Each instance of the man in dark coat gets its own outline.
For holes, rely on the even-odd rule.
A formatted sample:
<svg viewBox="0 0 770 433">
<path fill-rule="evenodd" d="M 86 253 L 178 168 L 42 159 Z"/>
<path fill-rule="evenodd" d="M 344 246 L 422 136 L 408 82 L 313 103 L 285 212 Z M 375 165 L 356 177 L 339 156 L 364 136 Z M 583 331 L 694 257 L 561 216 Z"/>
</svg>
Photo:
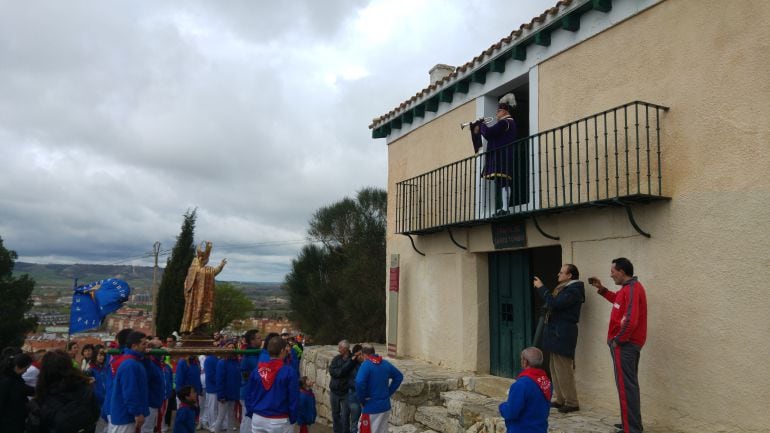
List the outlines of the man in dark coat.
<svg viewBox="0 0 770 433">
<path fill-rule="evenodd" d="M 579 410 L 579 405 L 574 377 L 574 362 L 578 331 L 578 324 L 581 308 L 585 298 L 585 291 L 583 282 L 579 281 L 579 272 L 576 266 L 572 264 L 564 264 L 557 275 L 558 285 L 552 290 L 546 287 L 538 277 L 534 277 L 534 286 L 538 294 L 544 301 L 545 312 L 543 340 L 543 349 L 550 352 L 550 369 L 555 389 L 554 398 L 551 405 L 563 413 L 573 412 Z"/>
<path fill-rule="evenodd" d="M 329 371 L 331 378 L 329 387 L 333 426 L 334 433 L 350 433 L 350 424 L 348 400 L 349 384 L 349 378 L 356 364 L 350 353 L 350 343 L 346 340 L 341 340 L 338 345 L 339 354 L 333 358 L 329 367 Z"/>
</svg>

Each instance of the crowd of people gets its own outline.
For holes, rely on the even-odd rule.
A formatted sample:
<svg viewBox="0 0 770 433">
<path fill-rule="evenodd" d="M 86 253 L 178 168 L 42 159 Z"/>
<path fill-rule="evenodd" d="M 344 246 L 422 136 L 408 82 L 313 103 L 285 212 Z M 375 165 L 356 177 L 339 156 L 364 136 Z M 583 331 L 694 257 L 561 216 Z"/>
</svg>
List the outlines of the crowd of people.
<svg viewBox="0 0 770 433">
<path fill-rule="evenodd" d="M 214 345 L 224 349 L 220 356 L 210 355 L 171 356 L 164 351 L 151 350 L 177 347 L 177 338 L 172 335 L 165 340 L 129 329 L 119 331 L 110 347 L 70 342 L 62 349 L 27 354 L 14 347 L 4 349 L 0 358 L 0 415 L 4 432 L 13 433 L 139 433 L 192 432 L 202 429 L 217 433 L 230 430 L 242 432 L 291 432 L 292 424 L 299 423 L 305 432 L 316 419 L 315 398 L 312 391 L 313 381 L 299 375 L 299 362 L 302 355 L 302 343 L 287 333 L 270 333 L 262 340 L 256 330 L 249 330 L 239 340 L 214 333 Z M 241 354 L 233 349 L 254 349 Z"/>
<path fill-rule="evenodd" d="M 300 377 L 299 363 L 303 353 L 303 345 L 287 333 L 270 333 L 262 339 L 256 330 L 248 330 L 239 340 L 214 334 L 214 345 L 226 349 L 215 354 L 174 357 L 156 349 L 177 347 L 177 338 L 172 335 L 165 340 L 129 329 L 120 330 L 110 348 L 99 345 L 68 343 L 65 350 L 38 351 L 29 355 L 14 347 L 5 348 L 0 357 L 0 415 L 5 433 L 31 433 L 166 433 L 172 427 L 174 433 L 191 433 L 201 428 L 213 433 L 237 429 L 241 433 L 291 433 L 295 424 L 305 433 L 317 418 L 312 379 Z M 574 361 L 581 307 L 585 300 L 585 287 L 574 264 L 564 264 L 557 275 L 557 285 L 551 290 L 536 276 L 532 285 L 544 303 L 543 350 L 548 353 L 550 376 L 544 369 L 544 353 L 536 346 L 523 349 L 520 359 L 522 370 L 499 409 L 509 432 L 546 432 L 551 407 L 567 413 L 580 410 L 574 378 Z M 372 344 L 351 344 L 343 339 L 329 366 L 329 394 L 334 433 L 387 433 L 392 397 L 404 378 L 396 367 L 376 353 Z M 620 432 L 642 432 L 637 371 L 640 353 L 646 339 L 646 294 L 628 258 L 613 259 L 610 274 L 619 291 L 609 291 L 596 276 L 587 280 L 613 306 L 607 338 L 613 363 L 621 411 Z"/>
</svg>

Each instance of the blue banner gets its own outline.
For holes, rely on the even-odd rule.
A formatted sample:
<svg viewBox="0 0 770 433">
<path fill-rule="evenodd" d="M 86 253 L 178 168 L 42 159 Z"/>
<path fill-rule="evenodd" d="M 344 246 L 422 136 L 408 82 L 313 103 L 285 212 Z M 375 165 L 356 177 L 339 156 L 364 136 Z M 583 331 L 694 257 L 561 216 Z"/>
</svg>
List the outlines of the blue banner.
<svg viewBox="0 0 770 433">
<path fill-rule="evenodd" d="M 98 328 L 108 314 L 117 310 L 128 300 L 131 290 L 130 286 L 123 280 L 112 278 L 75 287 L 71 306 L 69 330 L 70 334 Z"/>
</svg>

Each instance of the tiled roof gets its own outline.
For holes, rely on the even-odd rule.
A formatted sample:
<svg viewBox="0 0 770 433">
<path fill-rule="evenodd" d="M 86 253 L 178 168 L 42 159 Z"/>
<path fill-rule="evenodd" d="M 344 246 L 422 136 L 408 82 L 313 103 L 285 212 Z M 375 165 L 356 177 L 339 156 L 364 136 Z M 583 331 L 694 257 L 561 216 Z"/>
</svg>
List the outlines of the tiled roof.
<svg viewBox="0 0 770 433">
<path fill-rule="evenodd" d="M 514 42 L 523 37 L 528 36 L 538 29 L 550 17 L 555 17 L 565 10 L 569 6 L 578 0 L 559 0 L 556 5 L 546 10 L 541 14 L 531 19 L 529 23 L 525 23 L 505 37 L 491 46 L 469 61 L 458 67 L 451 73 L 442 79 L 428 86 L 389 112 L 379 117 L 373 119 L 372 124 L 368 125 L 370 129 L 376 128 L 397 115 L 402 113 L 419 101 L 424 99 L 428 96 L 452 81 L 481 65 L 486 61 L 491 60 L 495 54 L 500 52 Z"/>
</svg>

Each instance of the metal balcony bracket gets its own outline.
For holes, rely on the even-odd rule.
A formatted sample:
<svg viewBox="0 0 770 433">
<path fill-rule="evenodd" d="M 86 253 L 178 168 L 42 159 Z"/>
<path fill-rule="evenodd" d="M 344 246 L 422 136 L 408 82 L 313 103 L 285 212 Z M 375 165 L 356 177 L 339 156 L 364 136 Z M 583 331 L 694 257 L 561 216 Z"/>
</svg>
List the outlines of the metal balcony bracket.
<svg viewBox="0 0 770 433">
<path fill-rule="evenodd" d="M 467 247 L 460 245 L 455 239 L 451 230 L 451 228 L 447 227 L 447 231 L 452 242 L 458 247 L 464 250 L 467 250 Z"/>
<path fill-rule="evenodd" d="M 410 234 L 406 233 L 403 234 L 408 237 L 414 250 L 419 254 L 423 256 L 425 256 L 425 254 L 416 248 L 414 240 Z"/>
<path fill-rule="evenodd" d="M 550 235 L 543 230 L 539 224 L 535 216 L 533 215 L 531 216 L 535 226 L 540 233 L 545 237 L 554 240 L 560 240 L 560 237 Z"/>
<path fill-rule="evenodd" d="M 614 201 L 617 205 L 624 207 L 627 213 L 630 222 L 633 227 L 637 232 L 646 237 L 649 238 L 652 236 L 650 234 L 641 229 L 635 220 L 632 209 L 630 204 L 624 202 L 616 198 Z"/>
</svg>

